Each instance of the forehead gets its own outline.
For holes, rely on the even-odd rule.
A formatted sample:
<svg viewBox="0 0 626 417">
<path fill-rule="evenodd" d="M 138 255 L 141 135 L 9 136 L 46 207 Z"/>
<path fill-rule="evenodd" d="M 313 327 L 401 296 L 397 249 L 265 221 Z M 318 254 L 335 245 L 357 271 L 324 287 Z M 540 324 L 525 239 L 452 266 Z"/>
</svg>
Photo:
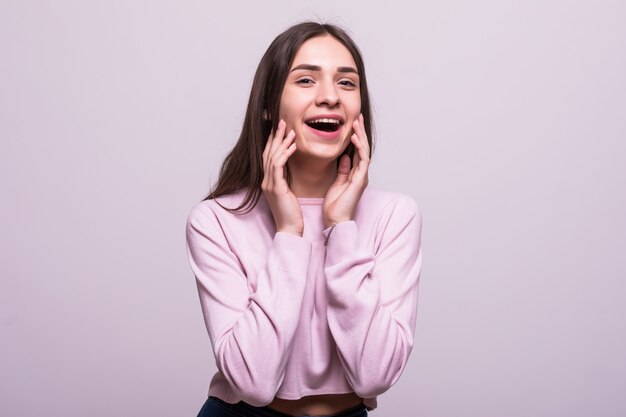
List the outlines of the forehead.
<svg viewBox="0 0 626 417">
<path fill-rule="evenodd" d="M 309 64 L 332 68 L 343 66 L 350 66 L 356 68 L 356 64 L 350 52 L 343 44 L 333 37 L 329 35 L 315 37 L 309 39 L 302 44 L 295 56 L 292 64 L 292 68 L 300 64 Z"/>
</svg>

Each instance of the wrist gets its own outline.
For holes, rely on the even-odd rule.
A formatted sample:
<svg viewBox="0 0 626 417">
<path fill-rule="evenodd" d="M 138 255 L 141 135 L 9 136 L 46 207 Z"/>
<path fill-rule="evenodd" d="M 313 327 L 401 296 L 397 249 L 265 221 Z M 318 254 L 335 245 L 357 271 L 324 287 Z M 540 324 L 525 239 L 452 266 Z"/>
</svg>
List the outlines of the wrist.
<svg viewBox="0 0 626 417">
<path fill-rule="evenodd" d="M 301 237 L 303 236 L 303 231 L 301 230 L 292 229 L 284 228 L 285 229 L 280 229 L 276 231 L 279 232 L 280 232 L 293 234 L 298 236 Z"/>
<path fill-rule="evenodd" d="M 327 229 L 332 226 L 342 222 L 349 221 L 353 220 L 351 219 L 347 218 L 349 219 L 328 220 L 324 222 L 324 228 Z"/>
</svg>

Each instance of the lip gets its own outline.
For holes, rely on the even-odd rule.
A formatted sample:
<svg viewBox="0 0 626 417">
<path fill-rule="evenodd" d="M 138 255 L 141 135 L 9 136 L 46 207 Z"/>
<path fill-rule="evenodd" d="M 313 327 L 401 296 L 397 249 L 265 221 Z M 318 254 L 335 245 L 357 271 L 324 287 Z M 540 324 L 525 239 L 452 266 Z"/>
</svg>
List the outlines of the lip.
<svg viewBox="0 0 626 417">
<path fill-rule="evenodd" d="M 322 118 L 326 118 L 335 119 L 339 120 L 342 126 L 345 122 L 344 118 L 341 115 L 337 114 L 321 114 L 306 118 L 305 122 L 316 119 Z"/>
</svg>

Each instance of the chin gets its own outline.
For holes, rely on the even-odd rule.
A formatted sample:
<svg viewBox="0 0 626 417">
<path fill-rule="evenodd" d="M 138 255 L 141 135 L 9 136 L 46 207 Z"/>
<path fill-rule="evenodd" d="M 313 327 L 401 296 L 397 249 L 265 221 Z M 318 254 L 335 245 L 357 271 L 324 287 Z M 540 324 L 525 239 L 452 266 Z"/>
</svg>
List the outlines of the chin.
<svg viewBox="0 0 626 417">
<path fill-rule="evenodd" d="M 331 161 L 335 160 L 340 156 L 342 152 L 339 152 L 335 149 L 316 149 L 316 146 L 314 146 L 309 148 L 304 151 L 300 150 L 296 151 L 296 153 L 299 153 L 302 157 L 307 158 L 313 158 L 327 161 Z"/>
</svg>

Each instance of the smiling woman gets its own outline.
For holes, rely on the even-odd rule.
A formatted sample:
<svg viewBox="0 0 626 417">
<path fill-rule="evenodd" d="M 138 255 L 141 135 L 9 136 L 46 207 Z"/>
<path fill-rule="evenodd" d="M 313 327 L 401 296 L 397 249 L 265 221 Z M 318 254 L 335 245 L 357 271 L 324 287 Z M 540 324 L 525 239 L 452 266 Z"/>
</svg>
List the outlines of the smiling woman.
<svg viewBox="0 0 626 417">
<path fill-rule="evenodd" d="M 353 159 L 355 154 L 355 149 L 350 137 L 345 134 L 353 131 L 354 111 L 356 96 L 360 100 L 356 112 L 363 116 L 362 128 L 368 149 L 368 159 L 375 148 L 369 94 L 363 59 L 357 46 L 344 30 L 334 25 L 304 22 L 291 27 L 276 37 L 263 56 L 256 71 L 239 140 L 222 164 L 219 181 L 207 198 L 212 198 L 237 191 L 243 186 L 247 187 L 245 198 L 237 210 L 250 205 L 254 206 L 262 193 L 261 186 L 264 176 L 264 163 L 261 156 L 270 134 L 277 131 L 281 119 L 292 106 L 304 106 L 303 100 L 308 99 L 310 104 L 313 94 L 330 94 L 331 103 L 324 102 L 324 97 L 312 98 L 320 103 L 316 108 L 308 107 L 307 117 L 317 117 L 321 113 L 341 116 L 343 136 L 335 137 L 334 150 L 343 149 L 342 153 Z M 290 129 L 300 126 L 295 138 L 296 148 L 307 145 L 301 139 L 304 130 L 302 115 L 299 121 L 291 118 L 287 121 Z M 295 195 L 316 196 L 324 195 L 329 179 L 327 174 L 326 182 L 320 185 L 319 189 L 309 190 L 295 190 Z M 294 164 L 288 162 L 284 171 L 288 185 L 294 187 L 292 171 Z M 338 155 L 326 154 L 327 162 L 339 163 Z M 335 90 L 340 89 L 345 92 L 329 90 L 329 77 L 341 77 L 331 83 Z M 331 178 L 335 169 L 327 165 Z M 342 103 L 347 98 L 345 93 L 350 93 L 350 102 Z M 333 104 L 335 93 L 341 103 Z M 347 119 L 349 109 L 351 118 Z"/>
<path fill-rule="evenodd" d="M 281 417 L 290 416 L 364 417 L 377 407 L 377 396 L 388 390 L 401 376 L 413 345 L 421 264 L 421 215 L 415 200 L 404 194 L 367 185 L 372 146 L 370 105 L 363 61 L 356 45 L 343 30 L 334 25 L 304 22 L 287 29 L 270 44 L 256 72 L 241 135 L 222 165 L 218 182 L 212 192 L 192 209 L 187 220 L 187 249 L 218 371 L 210 382 L 208 397 L 198 417 L 251 416 Z"/>
</svg>

